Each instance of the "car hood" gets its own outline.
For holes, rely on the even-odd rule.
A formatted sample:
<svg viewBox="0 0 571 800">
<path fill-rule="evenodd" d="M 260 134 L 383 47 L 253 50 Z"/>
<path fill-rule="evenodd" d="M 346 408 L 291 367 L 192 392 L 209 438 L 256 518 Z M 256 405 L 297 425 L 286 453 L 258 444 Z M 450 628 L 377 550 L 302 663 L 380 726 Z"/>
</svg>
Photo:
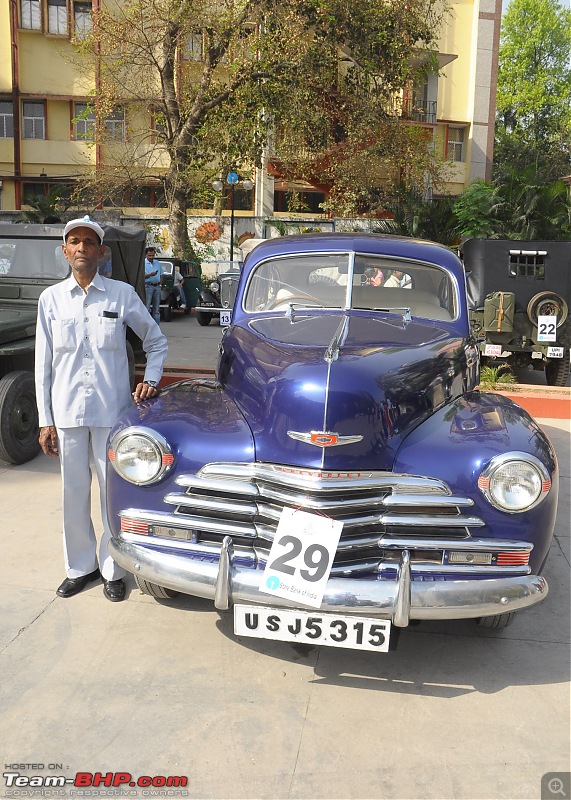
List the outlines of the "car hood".
<svg viewBox="0 0 571 800">
<path fill-rule="evenodd" d="M 401 441 L 436 409 L 463 393 L 469 384 L 465 340 L 437 323 L 407 322 L 398 314 L 388 318 L 346 314 L 328 314 L 319 316 L 267 317 L 252 320 L 247 327 L 235 326 L 224 337 L 218 375 L 220 382 L 238 405 L 252 431 L 257 460 L 329 469 L 390 469 Z"/>
<path fill-rule="evenodd" d="M 0 344 L 5 344 L 34 336 L 35 332 L 37 312 L 35 308 L 23 309 L 4 308 L 0 307 Z"/>
</svg>

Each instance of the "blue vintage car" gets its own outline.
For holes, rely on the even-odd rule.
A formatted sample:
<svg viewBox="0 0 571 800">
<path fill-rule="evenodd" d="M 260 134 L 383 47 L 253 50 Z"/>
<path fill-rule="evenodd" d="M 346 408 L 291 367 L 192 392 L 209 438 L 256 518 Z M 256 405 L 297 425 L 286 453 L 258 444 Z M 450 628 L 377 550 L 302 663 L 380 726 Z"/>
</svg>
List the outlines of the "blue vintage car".
<svg viewBox="0 0 571 800">
<path fill-rule="evenodd" d="M 478 348 L 471 337 L 462 264 L 450 250 L 431 242 L 354 233 L 305 235 L 271 239 L 257 246 L 244 262 L 230 327 L 223 333 L 216 380 L 188 380 L 166 387 L 157 399 L 132 408 L 111 432 L 108 509 L 113 531 L 112 554 L 135 578 L 142 591 L 162 599 L 180 592 L 211 599 L 218 610 L 234 608 L 235 632 L 242 635 L 381 651 L 388 649 L 391 626 L 404 627 L 412 620 L 473 618 L 485 628 L 504 628 L 518 611 L 542 600 L 549 589 L 541 574 L 549 549 L 557 506 L 558 474 L 555 452 L 543 432 L 524 410 L 502 395 L 479 392 Z"/>
</svg>

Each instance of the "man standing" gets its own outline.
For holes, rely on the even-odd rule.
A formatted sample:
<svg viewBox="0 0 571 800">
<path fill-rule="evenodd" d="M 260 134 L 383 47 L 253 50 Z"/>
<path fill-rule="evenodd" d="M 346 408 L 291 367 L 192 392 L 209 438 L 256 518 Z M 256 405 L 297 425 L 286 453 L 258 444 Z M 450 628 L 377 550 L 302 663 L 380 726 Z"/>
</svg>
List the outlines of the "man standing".
<svg viewBox="0 0 571 800">
<path fill-rule="evenodd" d="M 155 262 L 156 249 L 152 247 L 147 247 L 145 251 L 145 281 L 146 305 L 147 309 L 157 323 L 160 323 L 160 308 L 161 292 L 160 288 L 161 278 L 161 269 L 160 262 Z"/>
<path fill-rule="evenodd" d="M 102 575 L 105 597 L 114 602 L 123 600 L 125 593 L 124 570 L 115 563 L 108 552 L 110 533 L 106 510 L 106 482 L 107 438 L 111 427 L 130 405 L 155 396 L 167 349 L 166 339 L 131 286 L 99 275 L 97 262 L 104 254 L 104 230 L 87 216 L 68 222 L 64 229 L 62 250 L 71 268 L 70 277 L 44 290 L 39 299 L 36 338 L 36 390 L 40 429 L 39 442 L 45 454 L 60 457 L 63 491 L 63 537 L 66 578 L 56 591 L 60 597 L 71 597 Z M 126 325 L 142 339 L 147 359 L 145 379 L 131 396 L 126 348 Z M 90 454 L 98 477 L 104 531 L 99 546 L 99 563 L 94 528 L 90 512 L 91 479 Z"/>
</svg>

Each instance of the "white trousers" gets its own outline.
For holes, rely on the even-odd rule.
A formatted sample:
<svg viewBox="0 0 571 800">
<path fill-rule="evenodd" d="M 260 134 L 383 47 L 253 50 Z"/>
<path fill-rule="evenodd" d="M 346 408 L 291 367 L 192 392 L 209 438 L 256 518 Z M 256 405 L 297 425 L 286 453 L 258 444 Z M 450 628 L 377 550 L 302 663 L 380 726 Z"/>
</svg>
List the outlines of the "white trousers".
<svg viewBox="0 0 571 800">
<path fill-rule="evenodd" d="M 108 545 L 111 536 L 106 507 L 106 472 L 108 427 L 75 427 L 71 428 L 57 428 L 62 479 L 63 525 L 63 544 L 66 573 L 68 578 L 76 578 L 93 572 L 99 565 L 103 579 L 116 581 L 127 573 L 109 556 Z M 92 475 L 90 455 L 98 478 L 103 533 L 99 545 L 99 559 L 97 555 L 97 542 L 91 515 L 91 491 Z"/>
</svg>

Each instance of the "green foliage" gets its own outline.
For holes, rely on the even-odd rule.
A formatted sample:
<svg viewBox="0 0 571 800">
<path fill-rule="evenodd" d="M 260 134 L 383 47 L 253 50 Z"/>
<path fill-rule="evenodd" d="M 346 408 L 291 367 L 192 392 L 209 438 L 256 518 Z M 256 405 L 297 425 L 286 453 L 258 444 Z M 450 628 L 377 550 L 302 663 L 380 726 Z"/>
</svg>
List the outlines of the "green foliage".
<svg viewBox="0 0 571 800">
<path fill-rule="evenodd" d="M 64 197 L 62 188 L 54 188 L 46 195 L 35 195 L 28 200 L 26 204 L 32 207 L 19 213 L 25 221 L 32 223 L 42 223 L 45 218 L 52 216 L 58 217 L 66 211 L 70 207 L 71 203 L 68 199 Z"/>
<path fill-rule="evenodd" d="M 392 218 L 384 218 L 375 221 L 373 231 L 395 235 L 402 235 L 439 242 L 447 246 L 451 246 L 458 243 L 458 238 L 455 221 L 452 211 L 453 203 L 452 198 L 444 198 L 440 200 L 429 200 L 416 189 L 402 186 L 394 197 L 385 202 L 385 210 L 392 214 Z"/>
<path fill-rule="evenodd" d="M 453 213 L 457 223 L 457 229 L 462 239 L 475 238 L 493 238 L 498 229 L 498 223 L 497 214 L 500 202 L 498 195 L 494 187 L 483 179 L 476 179 L 467 187 L 465 191 L 455 202 L 453 208 Z"/>
<path fill-rule="evenodd" d="M 481 368 L 480 377 L 480 389 L 490 391 L 496 388 L 503 388 L 517 383 L 516 378 L 507 364 L 501 364 L 496 367 L 486 365 Z"/>
<path fill-rule="evenodd" d="M 497 97 L 497 114 L 495 160 L 495 177 L 502 179 L 510 168 L 523 169 L 533 164 L 540 183 L 549 183 L 571 172 L 571 63 L 568 55 L 571 49 L 571 11 L 565 8 L 556 0 L 511 0 L 502 21 Z"/>
</svg>

